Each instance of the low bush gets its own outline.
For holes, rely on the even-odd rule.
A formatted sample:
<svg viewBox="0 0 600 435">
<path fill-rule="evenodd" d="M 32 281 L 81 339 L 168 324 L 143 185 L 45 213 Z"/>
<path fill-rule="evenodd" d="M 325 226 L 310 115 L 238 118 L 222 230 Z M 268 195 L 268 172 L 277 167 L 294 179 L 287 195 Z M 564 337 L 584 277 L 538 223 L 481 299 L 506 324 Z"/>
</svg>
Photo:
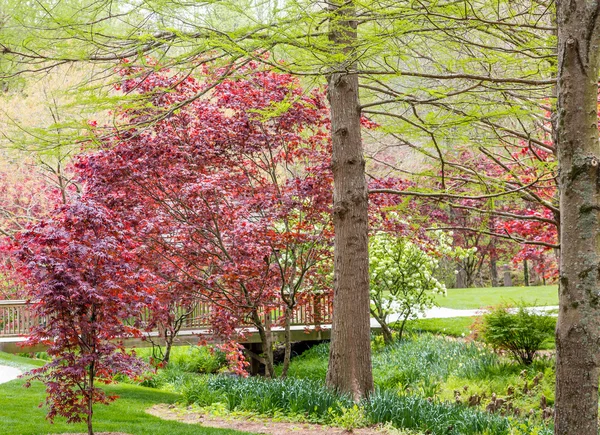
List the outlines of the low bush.
<svg viewBox="0 0 600 435">
<path fill-rule="evenodd" d="M 193 373 L 202 373 L 207 374 L 216 373 L 227 365 L 224 353 L 220 350 L 204 346 L 190 346 L 178 351 L 173 352 L 169 365 L 177 368 L 183 371 Z"/>
<path fill-rule="evenodd" d="M 555 318 L 546 313 L 535 313 L 523 306 L 519 306 L 515 311 L 507 307 L 498 307 L 483 316 L 483 322 L 482 337 L 485 342 L 495 348 L 508 351 L 517 362 L 526 365 L 532 364 L 536 354 L 546 341 L 552 340 L 556 324 Z"/>
</svg>

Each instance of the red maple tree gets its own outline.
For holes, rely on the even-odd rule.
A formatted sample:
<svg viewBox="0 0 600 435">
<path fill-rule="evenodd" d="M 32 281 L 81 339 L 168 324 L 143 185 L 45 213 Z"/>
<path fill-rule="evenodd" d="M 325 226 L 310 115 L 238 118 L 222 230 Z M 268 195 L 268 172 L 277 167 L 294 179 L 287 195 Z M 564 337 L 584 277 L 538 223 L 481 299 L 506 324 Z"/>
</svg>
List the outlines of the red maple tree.
<svg viewBox="0 0 600 435">
<path fill-rule="evenodd" d="M 124 225 L 107 209 L 95 202 L 86 199 L 75 201 L 57 210 L 49 219 L 43 220 L 26 231 L 17 235 L 15 241 L 16 255 L 22 263 L 21 272 L 29 283 L 28 288 L 34 314 L 41 321 L 32 330 L 27 345 L 45 344 L 53 360 L 44 366 L 29 372 L 29 382 L 39 380 L 46 384 L 48 416 L 51 421 L 56 415 L 65 416 L 68 422 L 86 421 L 89 435 L 93 435 L 93 403 L 106 403 L 116 399 L 97 387 L 97 383 L 110 383 L 117 372 L 131 377 L 140 373 L 143 365 L 137 358 L 125 352 L 118 340 L 140 334 L 135 320 L 151 298 L 151 290 L 143 284 L 147 281 L 147 273 L 136 266 L 137 246 L 131 237 L 130 228 Z M 123 321 L 129 318 L 133 319 L 131 324 Z"/>
<path fill-rule="evenodd" d="M 133 226 L 147 253 L 145 264 L 160 280 L 155 314 L 168 322 L 168 308 L 201 299 L 211 301 L 213 331 L 229 339 L 240 333 L 239 327 L 248 324 L 256 328 L 261 338 L 267 375 L 273 376 L 273 346 L 269 330 L 278 316 L 286 332 L 286 368 L 290 355 L 290 324 L 293 310 L 330 290 L 326 272 L 330 267 L 332 232 L 330 220 L 331 194 L 330 149 L 327 112 L 322 92 L 305 93 L 296 78 L 251 63 L 227 79 L 215 80 L 222 74 L 204 66 L 204 80 L 163 72 L 136 78 L 132 69 L 125 66 L 120 89 L 125 92 L 138 92 L 153 103 L 148 108 L 120 110 L 123 126 L 102 140 L 103 150 L 82 158 L 77 165 L 87 192 Z M 155 120 L 150 127 L 143 124 L 148 119 Z M 205 98 L 192 99 L 205 91 Z"/>
</svg>

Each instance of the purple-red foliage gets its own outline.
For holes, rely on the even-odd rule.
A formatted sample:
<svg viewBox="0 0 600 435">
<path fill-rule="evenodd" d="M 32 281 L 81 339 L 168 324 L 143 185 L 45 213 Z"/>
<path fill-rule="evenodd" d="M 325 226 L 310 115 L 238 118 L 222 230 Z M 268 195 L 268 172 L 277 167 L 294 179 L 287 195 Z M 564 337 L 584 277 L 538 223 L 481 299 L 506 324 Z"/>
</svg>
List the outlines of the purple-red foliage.
<svg viewBox="0 0 600 435">
<path fill-rule="evenodd" d="M 147 281 L 146 273 L 135 267 L 138 247 L 132 240 L 130 229 L 121 223 L 108 209 L 90 200 L 78 200 L 59 209 L 50 217 L 18 235 L 15 242 L 18 257 L 22 263 L 21 271 L 28 280 L 28 289 L 34 312 L 41 323 L 32 329 L 27 345 L 46 344 L 52 361 L 43 367 L 29 372 L 29 381 L 40 380 L 46 385 L 49 420 L 58 415 L 66 417 L 68 423 L 91 419 L 91 405 L 95 403 L 108 403 L 116 398 L 106 394 L 96 383 L 110 383 L 116 373 L 134 376 L 141 372 L 143 365 L 135 356 L 127 354 L 119 342 L 121 338 L 139 335 L 136 319 L 150 300 L 152 291 L 143 284 Z"/>
</svg>

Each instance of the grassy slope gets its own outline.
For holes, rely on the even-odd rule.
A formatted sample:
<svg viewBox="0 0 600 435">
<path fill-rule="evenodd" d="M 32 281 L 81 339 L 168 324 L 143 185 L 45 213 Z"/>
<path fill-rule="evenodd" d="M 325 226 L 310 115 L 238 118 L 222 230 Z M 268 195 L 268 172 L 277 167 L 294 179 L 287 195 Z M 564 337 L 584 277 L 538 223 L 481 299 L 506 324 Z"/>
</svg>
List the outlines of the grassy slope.
<svg viewBox="0 0 600 435">
<path fill-rule="evenodd" d="M 513 287 L 480 288 L 458 289 L 448 289 L 446 297 L 440 296 L 436 297 L 436 302 L 442 307 L 457 309 L 477 309 L 505 303 L 513 304 L 519 301 L 524 301 L 526 305 L 533 306 L 537 306 L 558 305 L 557 285 L 549 286 Z"/>
<path fill-rule="evenodd" d="M 179 395 L 137 386 L 120 384 L 106 387 L 109 394 L 116 394 L 121 397 L 109 406 L 96 405 L 94 418 L 96 431 L 122 431 L 135 435 L 241 435 L 244 433 L 235 431 L 207 428 L 199 426 L 162 420 L 145 413 L 144 410 L 157 403 L 173 403 L 180 399 Z M 86 428 L 82 424 L 68 425 L 61 419 L 57 419 L 53 425 L 45 420 L 45 409 L 38 406 L 45 399 L 43 384 L 35 383 L 28 389 L 23 388 L 23 380 L 16 380 L 0 385 L 0 435 L 37 435 L 84 432 Z M 0 353 L 0 364 L 15 366 L 25 369 L 33 368 L 32 360 Z"/>
</svg>

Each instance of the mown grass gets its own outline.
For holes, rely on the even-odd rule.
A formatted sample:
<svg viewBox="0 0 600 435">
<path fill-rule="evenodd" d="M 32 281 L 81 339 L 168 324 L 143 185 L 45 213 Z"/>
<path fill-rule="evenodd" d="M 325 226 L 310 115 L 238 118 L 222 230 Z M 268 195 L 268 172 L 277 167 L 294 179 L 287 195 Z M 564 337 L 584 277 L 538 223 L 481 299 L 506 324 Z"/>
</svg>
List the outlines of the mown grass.
<svg viewBox="0 0 600 435">
<path fill-rule="evenodd" d="M 472 332 L 473 325 L 480 317 L 454 317 L 452 318 L 441 318 L 421 319 L 411 320 L 407 322 L 405 329 L 407 332 L 422 333 L 426 332 L 428 333 L 444 335 L 454 337 L 468 337 Z"/>
<path fill-rule="evenodd" d="M 135 435 L 240 435 L 244 432 L 209 428 L 159 419 L 144 412 L 148 408 L 157 403 L 173 403 L 181 399 L 181 395 L 139 386 L 118 384 L 105 387 L 108 392 L 121 397 L 108 406 L 99 405 L 95 407 L 94 422 L 95 430 L 99 432 L 120 431 Z M 36 435 L 87 432 L 83 424 L 68 425 L 63 419 L 56 418 L 54 425 L 45 420 L 45 407 L 38 407 L 44 400 L 45 394 L 43 384 L 36 382 L 28 389 L 23 387 L 24 380 L 16 380 L 0 385 L 0 435 Z M 15 366 L 22 369 L 29 369 L 40 364 L 34 360 L 0 353 L 0 364 Z"/>
<path fill-rule="evenodd" d="M 479 288 L 457 289 L 448 289 L 446 296 L 440 295 L 436 297 L 436 302 L 442 307 L 457 309 L 479 309 L 502 304 L 515 304 L 516 301 L 523 301 L 526 306 L 551 306 L 558 305 L 558 294 L 556 285 L 549 285 L 547 286 L 513 287 Z"/>
</svg>

